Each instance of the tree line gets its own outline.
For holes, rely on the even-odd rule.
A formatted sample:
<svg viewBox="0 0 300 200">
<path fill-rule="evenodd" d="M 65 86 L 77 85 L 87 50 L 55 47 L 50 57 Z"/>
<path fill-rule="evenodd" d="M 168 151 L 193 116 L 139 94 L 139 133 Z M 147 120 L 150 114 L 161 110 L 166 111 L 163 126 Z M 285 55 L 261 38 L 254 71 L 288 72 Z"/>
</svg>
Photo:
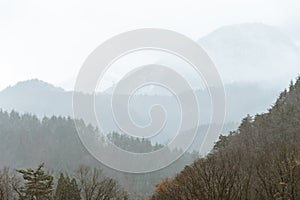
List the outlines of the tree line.
<svg viewBox="0 0 300 200">
<path fill-rule="evenodd" d="M 71 174 L 80 166 L 83 164 L 92 168 L 101 168 L 106 176 L 114 179 L 128 191 L 131 199 L 140 199 L 148 196 L 152 194 L 154 190 L 153 185 L 161 180 L 165 177 L 170 177 L 181 170 L 185 165 L 193 162 L 198 156 L 197 152 L 192 153 L 188 152 L 177 161 L 168 167 L 155 172 L 144 174 L 129 174 L 116 171 L 102 164 L 91 156 L 82 144 L 77 133 L 73 118 L 67 117 L 61 117 L 53 116 L 40 119 L 34 115 L 26 113 L 22 114 L 15 111 L 8 112 L 0 110 L 0 169 L 7 166 L 12 169 L 33 168 L 37 166 L 41 163 L 46 163 L 47 168 L 57 172 L 62 171 Z M 164 147 L 159 144 L 152 144 L 149 140 L 135 138 L 120 134 L 115 131 L 107 135 L 107 139 L 116 145 L 125 150 L 138 153 L 151 152 Z M 97 141 L 98 129 L 81 121 L 77 123 L 91 141 Z M 170 150 L 170 155 L 175 152 Z"/>
<path fill-rule="evenodd" d="M 167 178 L 158 184 L 156 184 L 156 191 L 149 199 L 154 200 L 227 200 L 254 200 L 258 199 L 267 200 L 300 200 L 300 76 L 295 83 L 291 82 L 289 89 L 283 91 L 273 106 L 269 109 L 267 113 L 259 114 L 254 117 L 248 116 L 242 120 L 242 122 L 238 129 L 227 136 L 221 136 L 215 144 L 214 148 L 210 154 L 202 158 L 197 159 L 193 164 L 185 167 L 182 171 L 172 178 Z"/>
</svg>

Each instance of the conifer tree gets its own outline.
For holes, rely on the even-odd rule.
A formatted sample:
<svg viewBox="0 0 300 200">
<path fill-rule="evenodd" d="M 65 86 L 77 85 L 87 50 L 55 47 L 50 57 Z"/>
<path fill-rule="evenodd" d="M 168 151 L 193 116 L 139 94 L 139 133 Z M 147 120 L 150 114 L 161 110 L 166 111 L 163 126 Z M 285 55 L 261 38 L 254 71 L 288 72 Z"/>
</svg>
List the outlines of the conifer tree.
<svg viewBox="0 0 300 200">
<path fill-rule="evenodd" d="M 81 199 L 80 192 L 80 191 L 77 184 L 76 180 L 73 178 L 70 184 L 70 189 L 71 187 L 70 194 L 70 200 L 79 200 Z"/>
<path fill-rule="evenodd" d="M 80 195 L 80 191 L 78 188 L 78 187 L 77 183 L 75 179 L 72 179 L 70 182 L 70 178 L 68 176 L 64 176 L 61 172 L 60 178 L 59 178 L 55 194 L 55 200 L 79 200 L 81 199 Z"/>
<path fill-rule="evenodd" d="M 22 175 L 25 182 L 23 186 L 20 189 L 20 196 L 21 200 L 50 200 L 51 198 L 52 189 L 53 183 L 53 177 L 43 171 L 44 164 L 42 164 L 35 170 L 31 169 L 23 170 L 16 170 Z"/>
<path fill-rule="evenodd" d="M 66 199 L 66 189 L 67 187 L 65 178 L 62 172 L 58 181 L 58 182 L 55 194 L 55 200 L 62 200 Z"/>
</svg>

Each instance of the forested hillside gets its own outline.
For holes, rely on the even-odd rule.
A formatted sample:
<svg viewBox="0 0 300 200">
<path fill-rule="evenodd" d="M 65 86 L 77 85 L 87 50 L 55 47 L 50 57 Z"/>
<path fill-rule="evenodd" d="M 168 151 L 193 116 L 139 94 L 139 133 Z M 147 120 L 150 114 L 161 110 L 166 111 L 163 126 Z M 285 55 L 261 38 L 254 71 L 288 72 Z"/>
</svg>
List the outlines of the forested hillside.
<svg viewBox="0 0 300 200">
<path fill-rule="evenodd" d="M 102 169 L 105 175 L 113 178 L 130 193 L 130 198 L 134 199 L 149 196 L 154 190 L 153 185 L 161 180 L 165 177 L 171 177 L 180 171 L 186 164 L 190 164 L 198 156 L 197 154 L 187 153 L 176 162 L 166 168 L 156 172 L 145 174 L 128 174 L 119 172 L 105 166 L 91 156 L 82 144 L 77 133 L 74 120 L 70 118 L 52 116 L 51 118 L 45 117 L 40 121 L 36 116 L 29 114 L 20 114 L 14 111 L 9 113 L 0 110 L 0 168 L 8 167 L 11 169 L 35 168 L 41 163 L 45 163 L 45 167 L 52 172 L 52 176 L 57 176 L 62 172 L 69 174 L 74 174 L 78 169 L 83 164 L 92 168 L 97 168 Z M 154 144 L 147 140 L 137 139 L 123 135 L 114 132 L 108 135 L 109 140 L 121 148 L 128 151 L 141 153 L 155 150 L 162 147 L 162 145 Z M 87 125 L 82 121 L 78 121 L 77 125 L 86 133 L 86 136 L 93 140 L 98 136 L 98 130 L 91 125 Z M 0 186 L 6 184 L 0 181 Z"/>
<path fill-rule="evenodd" d="M 153 200 L 193 200 L 197 199 L 206 200 L 233 200 L 237 199 L 241 200 L 272 199 L 277 200 L 281 199 L 300 200 L 300 77 L 295 84 L 291 83 L 289 89 L 282 92 L 276 102 L 267 113 L 257 115 L 254 117 L 248 116 L 244 118 L 237 131 L 232 132 L 229 136 L 220 136 L 219 141 L 215 145 L 213 150 L 207 157 L 196 160 L 192 165 L 184 167 L 184 170 L 171 179 L 164 179 L 161 183 L 156 185 L 156 193 L 150 198 Z"/>
</svg>

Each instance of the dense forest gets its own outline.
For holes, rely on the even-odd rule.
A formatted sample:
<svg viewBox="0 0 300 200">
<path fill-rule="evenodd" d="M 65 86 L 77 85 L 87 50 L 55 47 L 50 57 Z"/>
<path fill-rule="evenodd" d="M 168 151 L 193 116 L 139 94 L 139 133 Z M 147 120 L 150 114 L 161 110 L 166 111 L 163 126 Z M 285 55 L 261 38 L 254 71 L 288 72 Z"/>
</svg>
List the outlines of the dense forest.
<svg viewBox="0 0 300 200">
<path fill-rule="evenodd" d="M 4 173 L 9 167 L 11 172 L 15 169 L 26 169 L 30 168 L 34 169 L 42 163 L 45 163 L 45 168 L 52 173 L 49 174 L 55 177 L 54 184 L 61 172 L 70 175 L 74 175 L 82 165 L 88 166 L 92 169 L 101 169 L 106 176 L 112 178 L 129 193 L 131 199 L 140 199 L 152 194 L 155 189 L 153 185 L 167 177 L 171 177 L 180 171 L 184 166 L 193 162 L 198 156 L 197 152 L 191 153 L 187 152 L 178 160 L 166 168 L 155 172 L 144 174 L 131 174 L 119 172 L 105 166 L 91 156 L 82 144 L 76 131 L 74 120 L 70 118 L 54 116 L 50 118 L 46 117 L 40 119 L 31 114 L 20 114 L 14 111 L 10 112 L 0 111 L 0 168 L 7 168 L 1 172 Z M 162 147 L 160 144 L 152 144 L 149 140 L 143 139 L 138 139 L 113 132 L 106 137 L 112 142 L 121 148 L 128 151 L 141 153 L 153 151 Z M 97 137 L 98 130 L 91 125 L 87 125 L 82 121 L 76 122 L 92 141 Z M 0 178 L 0 188 L 3 183 Z"/>
<path fill-rule="evenodd" d="M 300 200 L 300 76 L 295 83 L 291 83 L 289 89 L 282 92 L 277 100 L 267 113 L 259 114 L 253 117 L 249 116 L 245 117 L 237 130 L 232 132 L 228 135 L 221 135 L 210 153 L 204 157 L 199 158 L 198 153 L 187 153 L 175 163 L 164 169 L 153 173 L 136 175 L 117 172 L 102 165 L 89 155 L 85 148 L 81 144 L 72 118 L 56 117 L 39 119 L 33 115 L 27 114 L 21 115 L 16 112 L 0 112 L 0 154 L 2 169 L 0 173 L 0 200 L 42 200 L 46 199 L 69 200 L 142 199 L 148 198 L 152 200 L 232 200 L 281 199 Z M 136 139 L 116 133 L 111 133 L 107 138 L 123 149 L 135 152 L 147 152 L 162 148 L 161 144 L 153 144 L 147 140 L 141 139 Z M 92 126 L 80 122 L 81 126 L 91 138 L 96 137 L 98 130 Z"/>
<path fill-rule="evenodd" d="M 156 193 L 150 198 L 153 200 L 193 200 L 197 199 L 206 200 L 246 200 L 266 199 L 283 200 L 281 199 L 300 200 L 300 90 L 300 77 L 295 83 L 291 83 L 289 89 L 282 92 L 276 102 L 267 113 L 259 114 L 254 117 L 248 116 L 242 120 L 242 122 L 238 129 L 227 136 L 220 136 L 219 141 L 215 145 L 213 151 L 205 157 L 197 159 L 193 164 L 184 168 L 185 169 L 171 179 L 164 179 L 161 183 L 156 185 Z"/>
</svg>

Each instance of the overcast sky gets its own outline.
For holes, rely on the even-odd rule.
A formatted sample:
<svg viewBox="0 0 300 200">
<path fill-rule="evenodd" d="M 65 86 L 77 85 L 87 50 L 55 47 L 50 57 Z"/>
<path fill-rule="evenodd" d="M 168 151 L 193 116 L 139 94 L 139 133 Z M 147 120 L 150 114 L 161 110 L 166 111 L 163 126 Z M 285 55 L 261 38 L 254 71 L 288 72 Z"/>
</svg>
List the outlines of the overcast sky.
<svg viewBox="0 0 300 200">
<path fill-rule="evenodd" d="M 224 25 L 248 22 L 259 22 L 279 27 L 293 38 L 296 42 L 300 42 L 299 13 L 300 4 L 295 0 L 208 0 L 204 1 L 198 0 L 184 0 L 179 1 L 171 0 L 153 0 L 149 1 L 137 0 L 82 1 L 76 0 L 69 0 L 65 1 L 59 0 L 0 0 L 0 90 L 21 80 L 37 78 L 68 89 L 72 89 L 72 83 L 85 59 L 91 51 L 104 41 L 115 35 L 125 31 L 140 28 L 151 27 L 169 29 L 180 32 L 195 40 Z"/>
</svg>

